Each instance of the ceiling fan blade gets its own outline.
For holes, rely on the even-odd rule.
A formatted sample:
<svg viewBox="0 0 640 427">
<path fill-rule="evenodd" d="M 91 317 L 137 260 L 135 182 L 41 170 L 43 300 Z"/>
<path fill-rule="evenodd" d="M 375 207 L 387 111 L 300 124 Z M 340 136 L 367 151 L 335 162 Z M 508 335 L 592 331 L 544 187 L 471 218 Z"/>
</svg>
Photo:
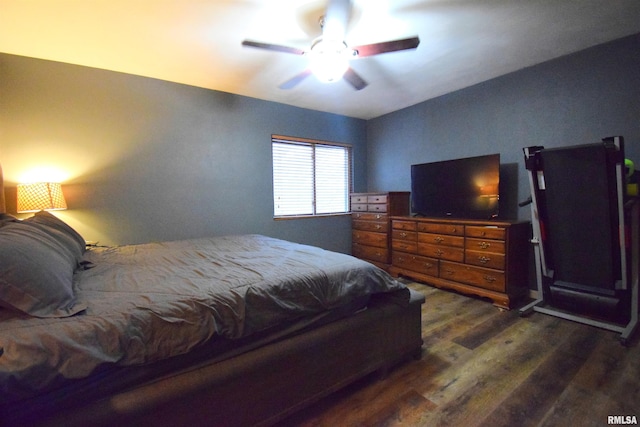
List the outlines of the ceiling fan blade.
<svg viewBox="0 0 640 427">
<path fill-rule="evenodd" d="M 323 25 L 323 38 L 328 40 L 343 41 L 345 37 L 347 27 L 351 12 L 351 0 L 331 0 L 328 5 L 324 18 Z"/>
<path fill-rule="evenodd" d="M 410 38 L 391 41 L 351 47 L 354 50 L 358 52 L 358 57 L 366 57 L 384 53 L 417 48 L 420 42 L 419 37 L 415 36 Z"/>
<path fill-rule="evenodd" d="M 365 80 L 350 67 L 347 70 L 343 76 L 343 78 L 357 90 L 360 90 L 366 87 L 369 84 Z"/>
<path fill-rule="evenodd" d="M 296 86 L 304 80 L 312 73 L 311 69 L 307 69 L 302 72 L 287 81 L 283 83 L 278 87 L 281 89 L 285 89 L 285 90 L 294 88 Z"/>
<path fill-rule="evenodd" d="M 299 55 L 304 55 L 305 51 L 301 49 L 285 46 L 265 43 L 254 41 L 249 40 L 245 40 L 241 42 L 243 46 L 246 46 L 274 51 L 288 53 Z"/>
</svg>

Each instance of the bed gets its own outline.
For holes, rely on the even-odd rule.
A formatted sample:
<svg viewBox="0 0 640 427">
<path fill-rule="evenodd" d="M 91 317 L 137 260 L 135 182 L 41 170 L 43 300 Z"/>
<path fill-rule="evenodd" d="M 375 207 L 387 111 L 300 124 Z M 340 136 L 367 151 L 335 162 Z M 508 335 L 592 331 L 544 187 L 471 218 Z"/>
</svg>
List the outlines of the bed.
<svg viewBox="0 0 640 427">
<path fill-rule="evenodd" d="M 0 198 L 0 419 L 1 425 L 270 425 L 362 377 L 421 354 L 421 307 L 425 298 L 367 262 L 343 254 L 260 235 L 226 236 L 87 249 L 81 236 L 55 216 L 45 211 L 21 221 L 5 213 L 4 199 Z"/>
</svg>

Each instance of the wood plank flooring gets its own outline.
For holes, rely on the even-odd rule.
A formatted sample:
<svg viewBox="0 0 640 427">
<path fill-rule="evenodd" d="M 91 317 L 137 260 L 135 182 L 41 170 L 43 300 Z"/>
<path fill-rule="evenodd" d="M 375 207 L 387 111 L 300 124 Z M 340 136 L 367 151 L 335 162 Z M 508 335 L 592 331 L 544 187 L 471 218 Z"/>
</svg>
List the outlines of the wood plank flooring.
<svg viewBox="0 0 640 427">
<path fill-rule="evenodd" d="M 520 318 L 517 310 L 501 311 L 486 301 L 411 282 L 410 287 L 426 294 L 426 303 L 422 309 L 422 333 L 424 342 L 422 359 L 399 365 L 383 378 L 373 375 L 325 399 L 282 422 L 281 426 L 519 426 L 608 426 L 608 416 L 635 416 L 640 424 L 640 347 L 637 330 L 626 348 L 620 344 L 616 333 L 538 313 Z"/>
</svg>

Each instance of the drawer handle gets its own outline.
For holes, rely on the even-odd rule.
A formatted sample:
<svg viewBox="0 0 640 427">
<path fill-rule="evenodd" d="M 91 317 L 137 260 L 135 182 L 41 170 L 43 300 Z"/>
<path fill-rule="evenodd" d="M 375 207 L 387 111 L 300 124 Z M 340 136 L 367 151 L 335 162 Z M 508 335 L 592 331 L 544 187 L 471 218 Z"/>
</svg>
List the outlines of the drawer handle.
<svg viewBox="0 0 640 427">
<path fill-rule="evenodd" d="M 452 230 L 453 233 L 457 232 L 457 228 L 455 227 L 453 227 Z"/>
<path fill-rule="evenodd" d="M 497 280 L 494 276 L 490 276 L 486 275 L 482 277 L 484 278 L 484 280 L 490 283 L 492 283 L 496 281 Z"/>
<path fill-rule="evenodd" d="M 480 242 L 479 245 L 482 249 L 486 249 L 490 247 L 491 245 L 490 243 L 483 241 L 484 242 Z"/>
<path fill-rule="evenodd" d="M 439 236 L 438 236 L 434 238 L 434 240 L 436 243 L 440 243 L 445 239 Z"/>
<path fill-rule="evenodd" d="M 401 237 L 407 237 L 407 233 L 406 232 L 402 232 L 401 235 Z"/>
<path fill-rule="evenodd" d="M 430 269 L 433 268 L 433 264 L 426 262 L 424 265 L 424 266 L 426 269 Z"/>
<path fill-rule="evenodd" d="M 377 219 L 379 219 L 383 217 L 379 214 L 378 214 L 374 217 Z"/>
<path fill-rule="evenodd" d="M 450 276 L 453 276 L 454 274 L 454 270 L 450 269 L 445 269 L 445 273 Z"/>
<path fill-rule="evenodd" d="M 376 226 L 375 224 L 375 229 L 379 230 L 380 229 L 382 228 L 381 225 L 377 224 Z"/>
<path fill-rule="evenodd" d="M 441 250 L 439 249 L 435 251 L 435 254 L 438 256 L 440 256 L 445 253 Z"/>
<path fill-rule="evenodd" d="M 479 256 L 478 258 L 479 262 L 483 264 L 487 264 L 490 260 L 490 258 L 488 257 L 483 256 Z"/>
</svg>

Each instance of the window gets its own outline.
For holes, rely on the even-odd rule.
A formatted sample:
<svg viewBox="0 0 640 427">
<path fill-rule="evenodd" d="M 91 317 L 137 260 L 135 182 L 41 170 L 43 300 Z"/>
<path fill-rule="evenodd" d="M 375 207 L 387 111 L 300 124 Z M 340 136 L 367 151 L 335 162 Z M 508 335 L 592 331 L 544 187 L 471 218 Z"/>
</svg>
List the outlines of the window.
<svg viewBox="0 0 640 427">
<path fill-rule="evenodd" d="M 345 213 L 349 211 L 349 193 L 351 189 L 351 146 L 344 144 L 340 144 L 304 139 L 297 139 L 274 135 L 272 139 L 273 167 L 274 217 L 312 216 Z"/>
</svg>

